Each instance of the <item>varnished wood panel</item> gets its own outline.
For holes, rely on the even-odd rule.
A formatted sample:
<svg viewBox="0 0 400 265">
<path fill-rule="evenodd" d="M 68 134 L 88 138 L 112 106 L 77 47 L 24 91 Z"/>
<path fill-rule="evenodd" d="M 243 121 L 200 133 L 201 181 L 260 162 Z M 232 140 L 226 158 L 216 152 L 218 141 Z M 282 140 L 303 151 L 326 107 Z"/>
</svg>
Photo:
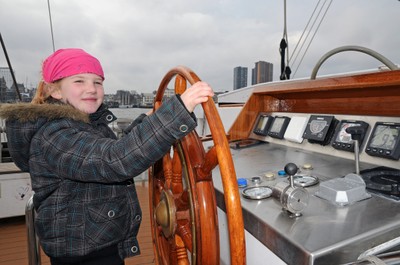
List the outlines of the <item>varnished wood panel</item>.
<svg viewBox="0 0 400 265">
<path fill-rule="evenodd" d="M 248 138 L 250 133 L 251 129 L 256 121 L 259 112 L 264 111 L 268 112 L 273 111 L 277 111 L 279 106 L 279 100 L 273 97 L 266 95 L 262 95 L 252 94 L 246 103 L 228 132 L 229 138 L 230 141 Z"/>
<path fill-rule="evenodd" d="M 389 71 L 355 75 L 351 76 L 350 75 L 312 80 L 300 80 L 269 83 L 258 86 L 248 100 L 229 131 L 230 140 L 246 139 L 249 135 L 259 112 L 282 112 L 357 115 L 383 116 L 396 117 L 400 117 L 400 70 Z"/>
<path fill-rule="evenodd" d="M 318 78 L 315 80 L 303 79 L 305 80 L 294 80 L 271 83 L 266 83 L 255 88 L 253 92 L 257 94 L 259 93 L 271 95 L 280 95 L 286 97 L 288 96 L 299 95 L 310 97 L 320 97 L 322 93 L 320 92 L 326 92 L 332 96 L 336 97 L 341 96 L 348 97 L 347 95 L 351 90 L 356 91 L 360 91 L 373 90 L 378 91 L 383 89 L 391 94 L 395 92 L 398 96 L 400 92 L 398 89 L 400 86 L 400 70 L 394 71 L 387 71 L 364 74 L 345 75 L 341 76 Z M 387 93 L 382 91 L 379 93 Z"/>
</svg>

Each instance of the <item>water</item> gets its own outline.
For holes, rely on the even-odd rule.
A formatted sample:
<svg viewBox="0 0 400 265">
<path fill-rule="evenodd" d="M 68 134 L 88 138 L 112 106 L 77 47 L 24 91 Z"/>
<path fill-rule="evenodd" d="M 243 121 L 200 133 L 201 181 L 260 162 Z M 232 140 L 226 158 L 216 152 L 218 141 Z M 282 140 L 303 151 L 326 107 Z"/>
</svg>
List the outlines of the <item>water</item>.
<svg viewBox="0 0 400 265">
<path fill-rule="evenodd" d="M 116 134 L 118 138 L 122 136 L 122 132 L 121 130 L 127 126 L 141 114 L 146 113 L 152 110 L 153 109 L 145 108 L 112 108 L 108 109 L 117 117 L 117 120 L 113 122 L 109 125 Z"/>
<path fill-rule="evenodd" d="M 110 108 L 110 112 L 111 110 L 115 116 L 119 119 L 126 119 L 133 120 L 143 113 L 146 113 L 152 110 L 153 109 L 145 108 Z"/>
<path fill-rule="evenodd" d="M 131 121 L 132 121 L 137 118 L 140 114 L 145 113 L 146 113 L 152 110 L 153 109 L 145 108 L 112 108 L 108 109 L 119 119 L 127 119 Z M 135 181 L 147 181 L 148 179 L 148 171 L 146 170 L 140 174 L 139 175 L 134 177 Z M 121 136 L 121 132 L 118 126 L 114 121 L 110 126 L 114 131 L 117 135 L 119 137 Z"/>
</svg>

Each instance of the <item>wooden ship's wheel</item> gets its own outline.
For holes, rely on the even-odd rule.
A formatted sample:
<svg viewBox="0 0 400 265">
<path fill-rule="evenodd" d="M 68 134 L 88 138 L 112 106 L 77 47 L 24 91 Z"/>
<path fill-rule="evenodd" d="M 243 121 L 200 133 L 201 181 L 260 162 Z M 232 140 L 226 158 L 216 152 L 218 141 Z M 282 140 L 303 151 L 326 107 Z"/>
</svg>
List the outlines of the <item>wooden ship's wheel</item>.
<svg viewBox="0 0 400 265">
<path fill-rule="evenodd" d="M 183 264 L 216 265 L 220 263 L 219 236 L 216 201 L 211 172 L 215 166 L 219 165 L 222 179 L 230 239 L 231 265 L 242 265 L 246 263 L 244 229 L 241 205 L 236 176 L 227 138 L 218 112 L 211 97 L 207 102 L 201 104 L 210 128 L 214 145 L 206 153 L 202 141 L 194 130 L 181 140 L 175 143 L 169 153 L 151 167 L 149 171 L 149 191 L 151 221 L 154 251 L 157 263 L 162 265 L 173 264 Z M 167 73 L 161 82 L 155 100 L 154 109 L 158 109 L 161 105 L 165 90 L 175 76 L 175 94 L 182 94 L 186 89 L 188 83 L 193 84 L 200 80 L 195 73 L 186 67 L 181 66 L 172 69 Z"/>
</svg>

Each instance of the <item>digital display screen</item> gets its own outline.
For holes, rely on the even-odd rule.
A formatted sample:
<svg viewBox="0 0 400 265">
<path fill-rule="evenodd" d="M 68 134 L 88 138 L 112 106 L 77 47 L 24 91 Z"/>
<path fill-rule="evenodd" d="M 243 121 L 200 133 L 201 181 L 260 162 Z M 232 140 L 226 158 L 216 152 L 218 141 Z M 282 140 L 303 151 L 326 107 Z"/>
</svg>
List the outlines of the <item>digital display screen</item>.
<svg viewBox="0 0 400 265">
<path fill-rule="evenodd" d="M 333 116 L 329 116 L 311 115 L 306 128 L 303 135 L 303 138 L 308 140 L 308 142 L 312 143 L 316 143 L 322 145 L 326 145 L 330 143 L 335 133 L 337 125 L 339 121 Z"/>
<path fill-rule="evenodd" d="M 347 133 L 346 130 L 347 128 L 355 126 L 359 126 L 361 125 L 357 123 L 353 123 L 343 122 L 341 125 L 341 127 L 339 132 L 337 135 L 336 140 L 337 142 L 346 143 L 350 143 L 353 141 L 351 137 L 351 134 Z"/>
<path fill-rule="evenodd" d="M 374 148 L 378 148 L 382 149 L 391 150 L 394 148 L 396 143 L 397 143 L 399 135 L 399 128 L 386 125 L 377 125 L 371 140 L 370 143 L 370 147 Z"/>
<path fill-rule="evenodd" d="M 336 133 L 334 137 L 334 141 L 332 141 L 332 147 L 339 150 L 345 151 L 354 152 L 355 148 L 355 140 L 353 140 L 353 137 L 357 139 L 358 143 L 359 151 L 361 148 L 363 143 L 369 127 L 369 124 L 363 121 L 347 120 L 342 120 L 337 128 Z M 348 131 L 353 132 L 354 136 L 350 133 L 346 132 Z"/>
<path fill-rule="evenodd" d="M 278 133 L 280 132 L 285 121 L 285 119 L 280 117 L 276 117 L 274 120 L 273 124 L 270 129 L 269 131 L 272 133 Z"/>
<path fill-rule="evenodd" d="M 267 136 L 267 132 L 270 125 L 273 120 L 273 117 L 265 114 L 259 114 L 255 125 L 253 131 L 254 133 L 260 135 Z"/>
<path fill-rule="evenodd" d="M 260 118 L 259 118 L 257 126 L 256 125 L 256 130 L 261 131 L 263 131 L 268 121 L 268 116 L 260 116 Z"/>
</svg>

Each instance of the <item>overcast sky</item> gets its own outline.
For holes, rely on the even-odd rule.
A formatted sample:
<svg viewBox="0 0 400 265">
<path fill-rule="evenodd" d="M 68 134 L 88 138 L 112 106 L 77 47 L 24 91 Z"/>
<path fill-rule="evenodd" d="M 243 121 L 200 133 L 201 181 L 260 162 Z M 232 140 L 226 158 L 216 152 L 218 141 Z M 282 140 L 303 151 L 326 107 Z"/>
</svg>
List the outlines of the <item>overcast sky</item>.
<svg viewBox="0 0 400 265">
<path fill-rule="evenodd" d="M 50 0 L 50 4 L 55 45 L 56 49 L 70 47 L 82 48 L 99 59 L 103 66 L 106 78 L 105 85 L 106 93 L 113 93 L 117 90 L 135 90 L 139 92 L 151 92 L 157 89 L 161 80 L 168 70 L 177 65 L 184 65 L 189 67 L 203 80 L 207 82 L 217 91 L 233 90 L 233 68 L 237 66 L 248 67 L 250 85 L 251 71 L 257 61 L 267 61 L 274 64 L 274 80 L 279 80 L 280 68 L 279 44 L 283 36 L 284 24 L 284 0 L 270 0 L 77 0 Z M 302 60 L 303 52 L 309 44 L 305 43 L 292 68 L 296 78 L 310 77 L 313 68 L 322 55 L 335 48 L 346 45 L 358 45 L 374 50 L 395 63 L 400 63 L 400 0 L 338 0 L 332 2 L 320 27 Z M 13 68 L 18 82 L 34 88 L 39 80 L 41 63 L 53 50 L 47 0 L 0 0 L 0 30 Z M 289 54 L 293 60 L 296 54 L 292 54 L 318 2 L 317 0 L 287 0 L 287 33 L 289 40 Z M 365 54 L 356 52 L 343 52 L 328 59 L 321 68 L 317 75 L 331 74 L 375 68 L 382 65 L 379 61 Z M 0 52 L 0 67 L 7 67 L 4 53 Z M 309 34 L 309 40 L 315 32 L 315 27 Z M 324 13 L 328 4 L 319 12 Z M 318 6 L 322 7 L 323 1 Z"/>
</svg>

